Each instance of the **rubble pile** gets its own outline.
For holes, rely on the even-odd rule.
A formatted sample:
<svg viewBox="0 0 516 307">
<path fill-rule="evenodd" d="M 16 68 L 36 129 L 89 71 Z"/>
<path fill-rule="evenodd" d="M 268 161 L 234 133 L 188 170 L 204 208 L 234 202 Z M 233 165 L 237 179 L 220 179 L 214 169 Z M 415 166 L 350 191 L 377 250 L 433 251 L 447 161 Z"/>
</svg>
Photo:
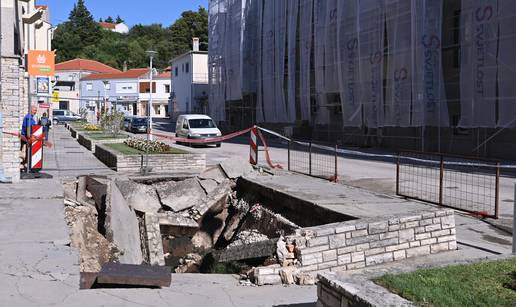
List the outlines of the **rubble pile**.
<svg viewBox="0 0 516 307">
<path fill-rule="evenodd" d="M 256 171 L 245 161 L 228 161 L 207 169 L 197 177 L 185 178 L 174 178 L 156 183 L 140 182 L 126 178 L 100 178 L 85 176 L 72 184 L 74 188 L 66 196 L 68 224 L 71 230 L 72 244 L 81 251 L 81 272 L 98 272 L 107 261 L 137 265 L 144 264 L 169 266 L 176 273 L 214 272 L 220 264 L 240 273 L 259 284 L 264 282 L 254 267 L 275 264 L 282 268 L 294 267 L 297 262 L 293 244 L 284 241 L 283 237 L 295 233 L 300 227 L 281 215 L 274 212 L 251 193 L 238 190 L 238 179 Z M 297 275 L 283 273 L 286 284 L 298 280 Z"/>
</svg>

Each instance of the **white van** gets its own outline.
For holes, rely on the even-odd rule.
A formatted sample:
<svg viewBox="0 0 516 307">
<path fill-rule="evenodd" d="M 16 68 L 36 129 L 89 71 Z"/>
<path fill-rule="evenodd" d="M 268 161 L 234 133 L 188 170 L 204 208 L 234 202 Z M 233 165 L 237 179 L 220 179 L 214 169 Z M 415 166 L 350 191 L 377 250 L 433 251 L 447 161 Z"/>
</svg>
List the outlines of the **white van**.
<svg viewBox="0 0 516 307">
<path fill-rule="evenodd" d="M 203 139 L 212 138 L 216 137 L 221 136 L 221 131 L 217 127 L 215 123 L 209 116 L 203 115 L 188 114 L 178 116 L 176 123 L 176 136 L 178 137 L 192 139 Z M 220 147 L 222 143 L 218 142 L 219 143 L 205 143 L 208 144 L 214 144 L 218 147 Z"/>
</svg>

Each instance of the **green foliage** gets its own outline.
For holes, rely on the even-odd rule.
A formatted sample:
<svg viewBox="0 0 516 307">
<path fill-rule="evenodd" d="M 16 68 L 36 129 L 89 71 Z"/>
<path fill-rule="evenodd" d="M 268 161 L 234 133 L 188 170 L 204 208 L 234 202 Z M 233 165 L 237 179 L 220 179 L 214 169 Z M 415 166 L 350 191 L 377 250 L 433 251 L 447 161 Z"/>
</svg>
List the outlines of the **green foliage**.
<svg viewBox="0 0 516 307">
<path fill-rule="evenodd" d="M 114 21 L 112 17 L 110 16 L 108 16 L 105 20 L 106 23 L 114 23 Z"/>
<path fill-rule="evenodd" d="M 423 269 L 410 273 L 396 275 L 388 274 L 379 278 L 374 281 L 395 293 L 421 306 L 516 306 L 516 291 L 512 290 L 508 285 L 514 282 L 512 272 L 516 271 L 516 258 L 507 260 L 484 262 L 468 265 L 458 265 L 441 268 Z"/>
<path fill-rule="evenodd" d="M 122 127 L 123 120 L 125 115 L 121 112 L 115 111 L 111 111 L 113 112 L 103 114 L 102 118 L 101 119 L 101 127 L 104 132 L 104 133 L 113 135 L 114 137 L 118 136 Z"/>
<path fill-rule="evenodd" d="M 69 20 L 58 25 L 53 40 L 53 45 L 57 51 L 57 63 L 79 57 L 96 60 L 117 68 L 122 69 L 126 61 L 128 68 L 139 68 L 148 66 L 148 58 L 145 51 L 151 49 L 159 52 L 153 64 L 159 69 L 167 68 L 169 60 L 192 49 L 192 37 L 199 37 L 201 42 L 200 50 L 207 50 L 208 34 L 208 11 L 200 6 L 197 11 L 185 11 L 175 23 L 168 27 L 164 27 L 160 24 L 143 25 L 139 24 L 133 26 L 127 34 L 118 33 L 102 29 L 94 19 L 85 6 L 83 0 L 79 0 L 70 13 Z M 124 20 L 118 15 L 114 22 L 111 16 L 103 21 L 118 23 Z"/>
<path fill-rule="evenodd" d="M 116 24 L 123 23 L 124 21 L 118 14 L 117 17 L 115 21 Z"/>
</svg>

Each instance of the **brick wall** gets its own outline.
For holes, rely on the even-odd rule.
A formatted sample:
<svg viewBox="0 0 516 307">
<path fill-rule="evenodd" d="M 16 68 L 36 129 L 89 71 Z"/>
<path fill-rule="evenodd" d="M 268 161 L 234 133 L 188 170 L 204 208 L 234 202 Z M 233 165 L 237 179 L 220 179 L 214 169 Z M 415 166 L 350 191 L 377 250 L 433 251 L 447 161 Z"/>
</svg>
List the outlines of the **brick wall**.
<svg viewBox="0 0 516 307">
<path fill-rule="evenodd" d="M 296 241 L 296 253 L 301 265 L 300 270 L 307 272 L 318 272 L 326 270 L 348 270 L 361 268 L 423 255 L 427 255 L 456 249 L 456 234 L 453 210 L 440 210 L 431 212 L 424 212 L 411 215 L 371 220 L 362 220 L 337 223 L 302 229 L 301 236 L 292 237 L 288 239 Z"/>
<path fill-rule="evenodd" d="M 2 89 L 0 107 L 3 117 L 3 131 L 12 132 L 19 132 L 25 109 L 23 109 L 25 99 L 19 99 L 25 91 L 26 84 L 23 80 L 23 71 L 20 67 L 20 59 L 13 57 L 14 58 L 3 57 L 1 60 L 1 71 Z M 19 155 L 20 141 L 18 137 L 3 134 L 0 145 L 2 149 L 0 152 L 0 162 L 5 176 L 10 178 L 12 182 L 18 182 L 20 178 L 19 166 L 20 160 Z"/>
</svg>

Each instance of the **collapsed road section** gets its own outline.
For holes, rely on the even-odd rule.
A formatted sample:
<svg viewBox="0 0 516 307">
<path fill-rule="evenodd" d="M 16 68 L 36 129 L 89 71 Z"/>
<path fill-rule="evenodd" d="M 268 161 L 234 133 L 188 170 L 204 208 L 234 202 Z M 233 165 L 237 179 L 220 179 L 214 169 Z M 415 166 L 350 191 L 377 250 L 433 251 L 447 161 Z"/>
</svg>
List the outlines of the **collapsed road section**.
<svg viewBox="0 0 516 307">
<path fill-rule="evenodd" d="M 264 188 L 252 179 L 280 175 L 254 169 L 246 162 L 230 161 L 208 168 L 197 177 L 137 178 L 106 178 L 84 175 L 66 186 L 66 217 L 70 229 L 72 245 L 80 250 L 81 272 L 92 274 L 102 271 L 105 265 L 111 263 L 169 267 L 172 273 L 230 273 L 237 274 L 259 285 L 284 283 L 313 284 L 315 273 L 324 270 L 348 270 L 456 248 L 453 211 L 420 212 L 403 216 L 377 217 L 370 219 L 359 219 L 312 203 L 294 195 Z"/>
</svg>

